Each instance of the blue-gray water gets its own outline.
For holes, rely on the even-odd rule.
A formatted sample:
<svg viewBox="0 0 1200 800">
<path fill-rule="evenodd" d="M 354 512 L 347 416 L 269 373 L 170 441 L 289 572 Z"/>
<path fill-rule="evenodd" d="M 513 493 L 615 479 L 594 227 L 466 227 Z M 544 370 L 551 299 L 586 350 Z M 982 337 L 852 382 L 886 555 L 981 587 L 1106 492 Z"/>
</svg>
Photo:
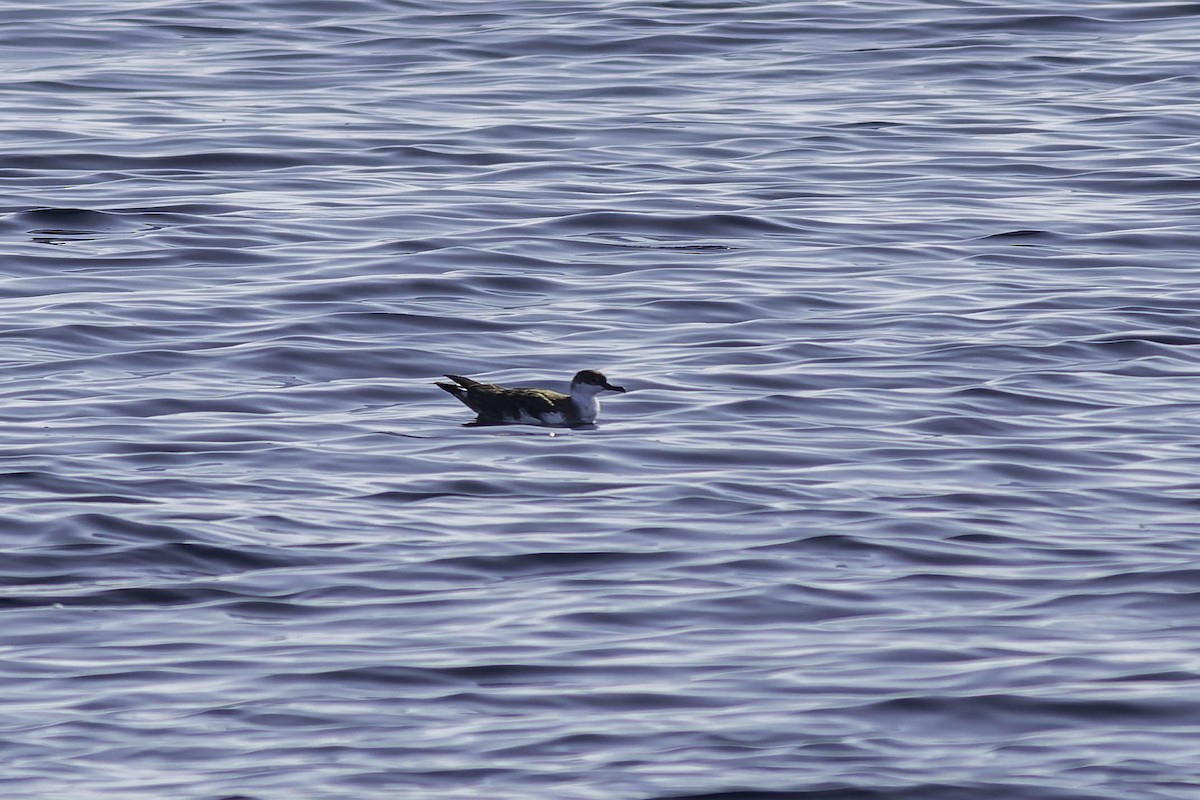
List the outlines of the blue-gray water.
<svg viewBox="0 0 1200 800">
<path fill-rule="evenodd" d="M 1188 2 L 938 0 L 810 2 L 501 0 L 67 0 L 0 7 L 0 241 L 0 546 L 0 793 L 6 798 L 645 800 L 1194 800 L 1200 791 L 1200 66 L 1200 5 Z M 471 414 L 432 384 L 445 371 L 514 384 L 559 386 L 578 368 L 600 368 L 631 393 L 607 400 L 595 430 L 463 426 Z"/>
</svg>

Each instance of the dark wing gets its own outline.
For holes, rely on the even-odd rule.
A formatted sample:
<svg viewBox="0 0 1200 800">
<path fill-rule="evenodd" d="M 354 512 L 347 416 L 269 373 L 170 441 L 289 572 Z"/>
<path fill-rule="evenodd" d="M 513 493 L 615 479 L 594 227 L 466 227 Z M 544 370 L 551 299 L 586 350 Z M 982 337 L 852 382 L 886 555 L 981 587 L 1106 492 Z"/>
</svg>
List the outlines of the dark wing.
<svg viewBox="0 0 1200 800">
<path fill-rule="evenodd" d="M 563 414 L 565 420 L 572 416 L 570 398 L 564 394 L 544 389 L 521 387 L 507 389 L 495 384 L 484 383 L 462 376 L 448 374 L 447 377 L 456 383 L 437 382 L 436 385 L 454 396 L 479 415 L 480 419 L 492 421 L 513 421 L 521 419 L 523 415 L 538 416 L 556 412 Z"/>
<path fill-rule="evenodd" d="M 470 400 L 470 394 L 473 389 L 497 391 L 503 391 L 500 387 L 493 384 L 485 384 L 470 378 L 462 376 L 449 374 L 445 375 L 456 383 L 436 382 L 437 386 L 455 397 L 473 410 L 477 410 Z"/>
<path fill-rule="evenodd" d="M 461 401 L 465 402 L 465 390 L 461 387 L 457 385 L 443 382 L 437 382 L 435 385 L 451 394 Z"/>
<path fill-rule="evenodd" d="M 536 416 L 561 410 L 560 403 L 568 399 L 566 395 L 542 389 L 528 388 L 503 389 L 489 384 L 479 384 L 468 389 L 465 402 L 483 418 L 498 420 L 517 420 L 524 414 Z"/>
</svg>

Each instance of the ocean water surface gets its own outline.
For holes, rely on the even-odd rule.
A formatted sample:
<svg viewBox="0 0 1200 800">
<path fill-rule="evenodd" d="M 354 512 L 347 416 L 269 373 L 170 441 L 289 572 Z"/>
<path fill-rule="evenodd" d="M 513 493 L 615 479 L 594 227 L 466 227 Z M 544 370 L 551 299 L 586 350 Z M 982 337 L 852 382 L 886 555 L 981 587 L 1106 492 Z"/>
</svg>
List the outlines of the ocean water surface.
<svg viewBox="0 0 1200 800">
<path fill-rule="evenodd" d="M 0 260 L 0 794 L 7 798 L 425 798 L 509 800 L 1192 800 L 1200 795 L 1200 114 L 1200 6 L 1189 2 L 849 0 L 822 2 L 491 0 L 69 0 L 1 6 Z M 432 384 L 446 371 L 507 384 L 559 387 L 578 369 L 599 368 L 630 393 L 606 399 L 596 428 L 470 427 L 471 414 Z"/>
</svg>

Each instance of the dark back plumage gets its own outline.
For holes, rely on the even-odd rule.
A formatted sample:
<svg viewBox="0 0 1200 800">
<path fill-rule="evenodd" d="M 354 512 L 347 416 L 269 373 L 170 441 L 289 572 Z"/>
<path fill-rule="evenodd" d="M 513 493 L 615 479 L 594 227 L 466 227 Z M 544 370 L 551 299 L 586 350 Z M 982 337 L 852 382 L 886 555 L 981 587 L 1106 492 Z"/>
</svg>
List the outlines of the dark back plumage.
<svg viewBox="0 0 1200 800">
<path fill-rule="evenodd" d="M 517 423 L 562 426 L 575 426 L 594 422 L 599 412 L 598 393 L 605 391 L 624 393 L 626 388 L 610 384 L 602 373 L 594 370 L 582 370 L 573 377 L 569 395 L 547 389 L 524 387 L 507 388 L 457 375 L 445 375 L 455 383 L 437 382 L 437 386 L 454 396 L 478 415 L 478 423 Z"/>
<path fill-rule="evenodd" d="M 449 375 L 445 376 L 456 382 L 452 384 L 440 382 L 436 385 L 453 395 L 479 416 L 480 421 L 491 422 L 512 422 L 544 417 L 549 414 L 562 414 L 564 424 L 577 424 L 579 420 L 568 395 L 550 390 L 524 387 L 505 388 L 495 384 L 483 383 L 463 376 Z"/>
</svg>

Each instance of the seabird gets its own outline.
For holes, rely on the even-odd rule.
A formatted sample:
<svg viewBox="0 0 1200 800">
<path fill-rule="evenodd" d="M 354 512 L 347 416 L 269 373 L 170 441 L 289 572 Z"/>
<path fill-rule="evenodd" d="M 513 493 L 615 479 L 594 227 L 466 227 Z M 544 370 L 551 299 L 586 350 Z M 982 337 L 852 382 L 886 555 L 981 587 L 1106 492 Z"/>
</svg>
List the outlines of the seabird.
<svg viewBox="0 0 1200 800">
<path fill-rule="evenodd" d="M 596 395 L 603 391 L 624 393 L 626 389 L 609 383 L 603 374 L 594 370 L 584 370 L 577 373 L 571 381 L 569 394 L 538 388 L 505 388 L 456 375 L 445 375 L 455 384 L 440 382 L 435 384 L 454 396 L 478 415 L 477 423 L 511 423 L 569 427 L 594 423 L 599 411 L 599 405 Z"/>
</svg>

